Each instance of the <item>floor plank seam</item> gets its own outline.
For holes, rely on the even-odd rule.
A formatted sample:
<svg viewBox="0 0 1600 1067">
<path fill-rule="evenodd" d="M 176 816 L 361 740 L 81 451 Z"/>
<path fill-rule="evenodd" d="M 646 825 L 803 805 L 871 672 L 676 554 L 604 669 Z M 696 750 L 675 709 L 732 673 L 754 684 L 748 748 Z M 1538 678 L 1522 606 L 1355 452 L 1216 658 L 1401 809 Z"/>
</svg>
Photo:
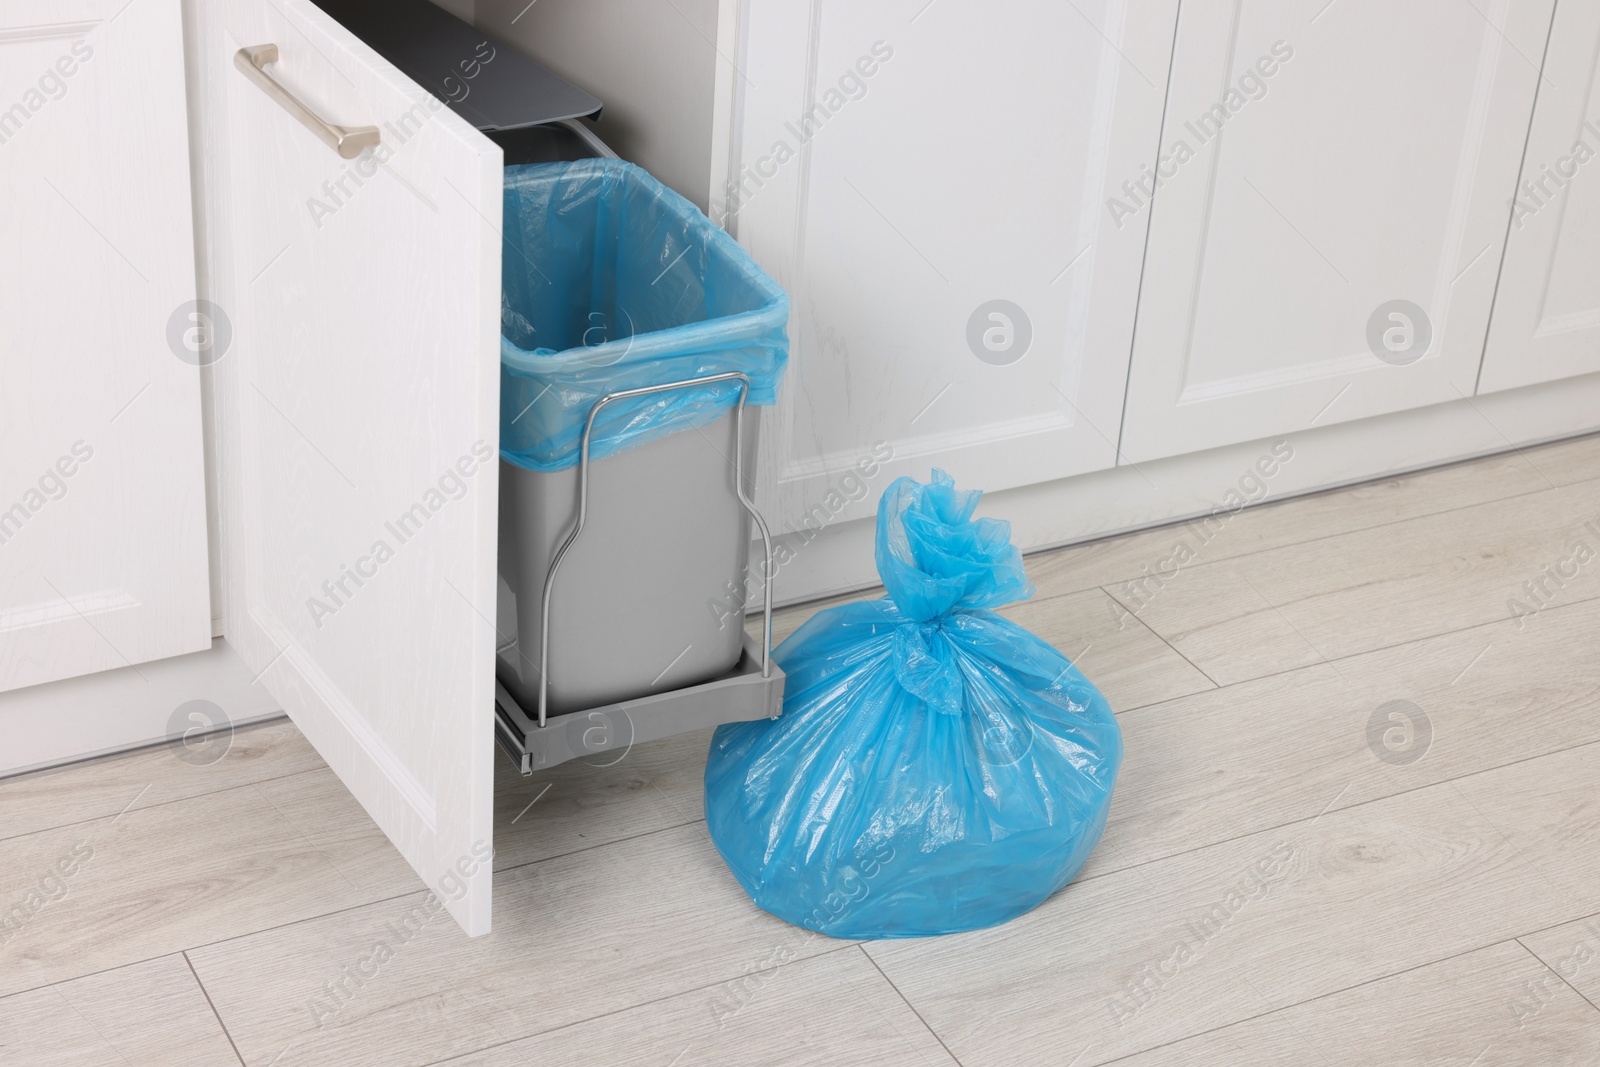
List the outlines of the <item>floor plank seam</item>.
<svg viewBox="0 0 1600 1067">
<path fill-rule="evenodd" d="M 1542 965 L 1547 972 L 1554 975 L 1563 985 L 1581 998 L 1598 1013 L 1600 1013 L 1600 1004 L 1596 1004 L 1590 997 L 1571 983 L 1566 976 L 1536 953 L 1521 938 L 1529 935 L 1522 935 L 1515 939 L 1520 946 Z"/>
<path fill-rule="evenodd" d="M 1295 548 L 1449 514 L 1458 511 L 1495 504 L 1543 493 L 1561 492 L 1599 479 L 1583 479 L 1572 482 L 1545 486 L 1460 505 L 1298 540 L 1279 543 L 1267 547 L 1209 559 L 1186 565 L 1183 570 L 1203 568 L 1290 548 Z M 1114 533 L 1102 537 L 1024 553 L 1025 561 L 1057 552 L 1061 552 L 1185 525 L 1200 516 L 1191 516 L 1158 525 Z M 1250 511 L 1258 508 L 1289 506 L 1312 497 L 1347 490 L 1357 486 L 1377 484 L 1389 479 L 1379 478 L 1249 506 Z M 1134 580 L 1140 576 L 1134 574 L 1097 584 L 1048 593 L 1027 602 L 1042 603 L 1065 596 L 1077 595 L 1099 589 L 1109 593 L 1109 586 Z M 1435 467 L 1416 472 L 1422 474 L 1447 468 Z M 1459 463 L 1478 462 L 1487 457 L 1476 457 Z M 791 610 L 805 605 L 793 605 L 783 610 Z"/>
<path fill-rule="evenodd" d="M 1457 952 L 1385 974 L 1379 975 L 1302 1000 L 1267 1009 L 1269 1010 L 1180 1036 L 1145 1048 L 1134 1050 L 1096 1065 L 1096 1067 L 1106 1067 L 1208 1035 L 1303 1007 L 1333 997 L 1457 959 L 1470 954 L 1513 943 L 1522 944 L 1518 938 L 1504 938 L 1463 949 Z M 1573 919 L 1556 925 L 1565 925 Z"/>
<path fill-rule="evenodd" d="M 475 1049 L 453 1055 L 443 1060 L 430 1061 L 422 1067 L 440 1067 L 470 1056 L 477 1056 L 490 1049 L 501 1048 L 539 1037 L 545 1037 L 576 1027 L 588 1025 L 607 1018 L 665 1002 L 698 992 L 713 989 L 726 983 L 727 979 L 712 982 L 675 991 L 589 1017 L 546 1029 L 533 1031 Z M 792 965 L 799 965 L 856 947 L 859 943 L 849 941 L 794 961 Z"/>
<path fill-rule="evenodd" d="M 496 875 L 518 870 L 554 860 L 581 854 L 595 849 L 608 847 L 643 838 L 651 835 L 694 825 L 705 822 L 704 815 L 683 821 L 618 838 L 551 855 L 501 868 L 495 868 Z"/>
<path fill-rule="evenodd" d="M 1315 665 L 1331 665 L 1364 656 L 1467 632 L 1475 629 L 1509 625 L 1515 618 L 1508 616 L 1408 637 L 1386 644 L 1377 645 L 1331 657 L 1325 656 L 1300 634 L 1302 639 L 1320 659 L 1319 664 L 1300 664 L 1264 674 L 1235 679 L 1221 686 L 1238 685 L 1280 676 Z M 1560 604 L 1547 604 L 1537 609 L 1540 615 L 1576 609 L 1600 599 L 1600 589 L 1592 594 L 1575 597 Z M 1281 608 L 1261 596 L 1261 600 L 1281 616 Z M 1147 627 L 1158 637 L 1163 636 L 1147 623 Z"/>
<path fill-rule="evenodd" d="M 1224 688 L 1207 672 L 1176 647 L 1165 637 L 1157 632 L 1134 613 L 1130 611 L 1105 586 L 1095 587 L 1124 610 L 1131 619 L 1153 638 L 1166 647 L 1192 668 L 1211 685 L 1214 690 Z M 1167 699 L 1177 700 L 1196 695 L 1195 692 Z M 1127 710 L 1135 710 L 1139 707 L 1154 706 L 1152 705 L 1137 705 Z M 1166 703 L 1165 699 L 1155 703 Z"/>
<path fill-rule="evenodd" d="M 104 1031 L 67 997 L 60 983 L 48 987 L 91 1031 L 102 1044 L 113 1051 L 126 1065 L 129 1061 L 123 1051 L 105 1035 Z"/>
<path fill-rule="evenodd" d="M 30 830 L 7 836 L 0 836 L 0 844 L 37 834 L 93 824 L 134 812 L 152 811 L 160 808 L 273 782 L 278 782 L 313 774 L 332 773 L 330 768 L 324 766 L 285 774 L 250 782 L 225 786 L 128 809 L 114 815 L 106 814 Z M 112 754 L 66 766 L 76 769 L 86 768 L 101 760 L 116 760 L 123 754 Z M 0 780 L 0 791 L 4 790 L 6 784 L 5 780 Z"/>
<path fill-rule="evenodd" d="M 1589 746 L 1600 746 L 1600 739 L 1577 743 L 1558 749 L 1529 756 L 1500 765 L 1483 768 L 1450 778 L 1432 782 L 1380 796 L 1341 808 L 1324 810 L 1317 814 L 1259 828 L 1176 852 L 1140 861 L 1132 865 L 1076 879 L 1068 885 L 1080 884 L 1147 866 L 1274 831 L 1287 829 L 1303 823 L 1314 822 L 1332 810 L 1343 812 L 1356 812 L 1363 808 L 1425 790 L 1453 785 L 1457 782 L 1481 775 L 1495 772 L 1524 763 L 1575 751 Z M 1568 919 L 1554 925 L 1559 926 L 1575 920 Z"/>
<path fill-rule="evenodd" d="M 857 947 L 877 972 L 918 1020 L 926 1031 L 939 1043 L 951 1060 L 960 1066 L 962 1062 L 949 1047 L 941 1036 L 927 1021 L 906 995 L 883 970 L 867 950 L 864 943 L 857 943 Z"/>
<path fill-rule="evenodd" d="M 1574 919 L 1560 921 L 1544 927 L 1522 933 L 1517 936 L 1519 940 L 1526 937 L 1531 937 L 1567 926 L 1575 922 L 1593 922 L 1600 921 L 1600 911 L 1590 915 L 1578 917 Z"/>
<path fill-rule="evenodd" d="M 244 1059 L 226 1024 L 219 1013 L 209 992 L 202 981 L 186 951 L 180 952 L 198 987 L 205 998 L 210 1010 L 228 1041 L 241 1067 L 247 1067 Z"/>
<path fill-rule="evenodd" d="M 97 970 L 56 979 L 0 996 L 0 1004 L 10 998 L 65 982 L 107 973 L 124 967 L 152 962 L 178 951 L 185 953 L 218 947 L 243 939 L 288 929 L 301 924 L 319 921 L 364 908 L 400 901 L 433 891 L 424 885 L 415 889 L 303 917 L 212 941 L 171 949 L 143 959 L 127 961 Z M 496 875 L 614 845 L 618 845 L 659 833 L 705 822 L 702 817 L 617 839 L 495 870 Z"/>
<path fill-rule="evenodd" d="M 1264 674 L 1218 684 L 1215 690 L 1201 690 L 1205 693 L 1218 692 L 1325 666 L 1332 668 L 1339 673 L 1336 665 L 1362 657 L 1491 627 L 1505 626 L 1514 620 L 1508 618 L 1470 624 L 1355 652 L 1323 659 L 1316 663 L 1296 665 Z M 1600 601 L 1600 591 L 1593 596 L 1543 608 L 1541 615 L 1573 610 Z M 1124 708 L 1119 714 L 1150 710 L 1194 697 L 1199 693 L 1191 693 Z M 1153 635 L 1164 641 L 1160 634 L 1151 629 Z"/>
</svg>

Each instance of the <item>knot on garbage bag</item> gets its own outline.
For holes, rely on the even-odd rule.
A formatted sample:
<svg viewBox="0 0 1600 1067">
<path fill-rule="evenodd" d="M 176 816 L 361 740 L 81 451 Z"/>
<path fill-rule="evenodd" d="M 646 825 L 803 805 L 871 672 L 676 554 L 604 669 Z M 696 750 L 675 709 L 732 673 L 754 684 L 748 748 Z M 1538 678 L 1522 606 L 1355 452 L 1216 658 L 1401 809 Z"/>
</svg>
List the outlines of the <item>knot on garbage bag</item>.
<svg viewBox="0 0 1600 1067">
<path fill-rule="evenodd" d="M 895 628 L 893 661 L 897 680 L 902 688 L 925 703 L 934 711 L 952 715 L 961 713 L 964 708 L 964 681 L 952 647 L 942 632 L 942 624 L 938 622 L 906 622 Z"/>
<path fill-rule="evenodd" d="M 1020 551 L 1010 542 L 1010 523 L 992 518 L 972 519 L 982 492 L 956 490 L 952 476 L 934 468 L 931 483 L 923 484 L 906 477 L 898 478 L 884 493 L 877 516 L 876 563 L 888 594 L 903 615 L 918 622 L 931 622 L 959 609 L 989 609 L 1032 596 L 1035 590 L 1024 570 Z"/>
</svg>

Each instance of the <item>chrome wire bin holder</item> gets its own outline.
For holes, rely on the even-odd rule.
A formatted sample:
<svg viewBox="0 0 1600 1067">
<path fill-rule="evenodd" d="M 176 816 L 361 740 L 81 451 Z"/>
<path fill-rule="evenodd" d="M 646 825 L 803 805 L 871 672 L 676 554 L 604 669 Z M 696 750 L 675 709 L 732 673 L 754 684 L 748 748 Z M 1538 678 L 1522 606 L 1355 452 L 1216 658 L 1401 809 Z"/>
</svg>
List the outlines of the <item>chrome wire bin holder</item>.
<svg viewBox="0 0 1600 1067">
<path fill-rule="evenodd" d="M 537 707 L 528 715 L 504 686 L 496 683 L 497 739 L 524 773 L 614 746 L 574 748 L 569 731 L 549 727 L 601 715 L 619 715 L 627 718 L 626 743 L 646 741 L 726 722 L 775 717 L 781 712 L 784 675 L 772 660 L 772 604 L 773 552 L 769 528 L 747 494 L 744 472 L 744 416 L 750 380 L 743 372 L 726 372 L 606 394 L 589 411 L 579 443 L 577 515 L 553 556 L 542 585 L 540 608 L 541 624 Z M 584 530 L 588 516 L 592 437 L 597 418 L 606 405 L 625 399 L 735 381 L 740 388 L 734 411 L 734 455 L 732 461 L 736 497 L 760 533 L 764 553 L 762 627 L 758 669 L 748 636 L 738 665 L 724 676 L 683 688 L 562 714 L 552 714 L 549 705 L 550 629 L 553 593 L 560 566 Z"/>
</svg>

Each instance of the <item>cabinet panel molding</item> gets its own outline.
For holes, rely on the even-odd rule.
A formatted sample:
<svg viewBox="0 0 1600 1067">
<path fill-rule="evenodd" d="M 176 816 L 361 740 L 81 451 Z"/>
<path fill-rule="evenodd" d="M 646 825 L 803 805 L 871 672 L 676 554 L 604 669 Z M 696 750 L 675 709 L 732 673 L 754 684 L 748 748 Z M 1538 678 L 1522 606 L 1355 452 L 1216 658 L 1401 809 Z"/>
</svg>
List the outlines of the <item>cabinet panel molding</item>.
<svg viewBox="0 0 1600 1067">
<path fill-rule="evenodd" d="M 204 324 L 187 317 L 196 311 L 181 22 L 178 0 L 148 0 L 130 9 L 115 0 L 24 0 L 0 12 L 0 439 L 0 692 L 138 664 L 207 648 L 211 642 L 198 352 L 184 346 Z"/>
<path fill-rule="evenodd" d="M 963 484 L 995 490 L 1113 466 L 1147 214 L 1120 219 L 1106 202 L 1152 166 L 1177 5 L 1167 0 L 1108 0 L 1076 5 L 928 5 L 922 0 L 862 6 L 815 0 L 809 4 L 741 5 L 735 68 L 719 101 L 713 157 L 728 168 L 712 194 L 712 211 L 791 294 L 793 359 L 783 401 L 764 421 L 761 502 L 781 531 L 868 515 L 891 478 L 945 467 Z"/>
<path fill-rule="evenodd" d="M 1472 396 L 1475 387 L 1512 191 L 1553 6 L 1551 0 L 1516 0 L 1474 6 L 1434 0 L 1399 5 L 1362 1 L 1306 6 L 1246 0 L 1197 0 L 1182 5 L 1162 136 L 1162 179 L 1155 191 L 1121 448 L 1127 461 L 1141 461 Z"/>
<path fill-rule="evenodd" d="M 1479 385 L 1483 393 L 1600 370 L 1600 215 L 1600 5 L 1564 2 L 1557 7 L 1518 185 L 1511 203 L 1510 227 Z"/>
</svg>

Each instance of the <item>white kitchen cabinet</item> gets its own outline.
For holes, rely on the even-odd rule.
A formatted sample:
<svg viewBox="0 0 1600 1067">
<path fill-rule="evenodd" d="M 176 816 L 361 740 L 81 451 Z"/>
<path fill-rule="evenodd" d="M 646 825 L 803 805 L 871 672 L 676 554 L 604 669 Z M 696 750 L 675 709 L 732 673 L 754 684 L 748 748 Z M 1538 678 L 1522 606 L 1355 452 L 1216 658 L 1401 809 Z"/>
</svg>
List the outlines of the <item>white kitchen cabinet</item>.
<svg viewBox="0 0 1600 1067">
<path fill-rule="evenodd" d="M 206 649 L 211 641 L 199 364 L 207 358 L 208 319 L 196 306 L 182 39 L 179 0 L 27 0 L 0 7 L 0 427 L 0 692 Z"/>
<path fill-rule="evenodd" d="M 211 285 L 236 326 L 234 352 L 217 367 L 228 639 L 363 806 L 470 934 L 488 931 L 490 908 L 498 449 L 501 151 L 307 0 L 229 0 L 204 17 Z M 355 159 L 344 158 L 293 114 L 296 106 L 346 127 L 376 127 L 380 145 Z M 282 94 L 238 67 L 239 49 L 270 44 L 277 54 L 260 65 Z"/>
<path fill-rule="evenodd" d="M 1564 3 L 1557 6 L 1511 214 L 1511 222 L 1479 384 L 1479 392 L 1491 392 L 1600 371 L 1600 172 L 1600 4 Z"/>
<path fill-rule="evenodd" d="M 1446 0 L 1281 3 L 1192 0 L 1182 5 L 1161 140 L 1161 181 L 1152 202 L 1136 209 L 1151 218 L 1122 441 L 1127 458 L 1140 462 L 1473 395 L 1507 220 L 1552 7 L 1550 0 L 1472 4 Z"/>
<path fill-rule="evenodd" d="M 1152 162 L 1177 4 L 1169 0 L 1102 0 L 1074 5 L 904 2 L 740 5 L 736 73 L 729 73 L 727 173 L 713 175 L 712 210 L 791 295 L 792 363 L 780 406 L 765 418 L 760 502 L 779 532 L 793 534 L 870 514 L 891 478 L 945 468 L 962 484 L 998 490 L 1113 466 L 1147 216 L 1113 222 L 1104 202 Z"/>
<path fill-rule="evenodd" d="M 710 140 L 711 208 L 793 296 L 793 359 L 781 406 L 763 417 L 762 501 L 792 545 L 815 544 L 776 583 L 785 600 L 870 581 L 872 505 L 889 478 L 944 466 L 1010 518 L 1028 547 L 1208 512 L 1268 434 L 1295 434 L 1296 461 L 1276 486 L 1293 493 L 1598 426 L 1592 381 L 1509 390 L 1470 405 L 1551 3 L 1388 7 L 1351 0 L 1295 12 L 1167 0 L 985 7 L 972 3 L 750 5 L 718 4 Z M 229 0 L 191 7 L 202 288 L 231 326 L 231 346 L 213 370 L 227 640 L 470 934 L 489 929 L 495 627 L 501 151 L 308 0 Z M 121 587 L 151 621 L 118 651 L 152 657 L 205 647 L 209 624 L 195 368 L 172 356 L 163 333 L 170 311 L 192 295 L 180 111 L 73 84 L 4 146 L 8 205 L 60 165 L 60 193 L 93 192 L 46 228 L 17 213 L 4 317 L 5 446 L 28 461 L 65 425 L 39 411 L 101 413 L 118 429 L 73 478 L 107 468 L 113 487 L 49 502 L 1 549 L 43 575 L 58 566 L 92 593 Z M 1595 229 L 1575 194 L 1547 212 L 1557 223 L 1538 283 L 1509 281 L 1519 244 L 1515 228 L 1501 285 L 1507 308 L 1537 292 L 1563 324 L 1586 307 L 1580 281 Z M 3 587 L 8 652 L 57 623 L 95 634 L 121 610 L 73 600 L 74 620 L 49 619 L 8 564 Z M 1579 105 L 1540 89 L 1540 124 L 1580 121 L 1599 32 L 1582 12 L 1557 32 L 1590 43 L 1551 51 Z M 0 31 L 0 51 L 137 26 L 172 6 L 147 0 L 116 15 L 76 0 L 72 24 L 52 38 L 35 18 Z M 1431 339 L 1411 352 L 1367 348 L 1370 312 L 1397 298 L 1425 307 Z M 18 353 L 50 347 L 44 316 L 99 338 L 76 356 L 89 374 L 38 374 Z M 87 149 L 67 137 L 25 150 L 31 125 L 83 106 Z M 347 159 L 312 131 L 321 122 L 376 129 L 378 149 Z M 62 295 L 87 271 L 110 298 L 86 313 Z M 181 66 L 169 38 L 166 65 L 139 92 L 171 94 Z M 195 625 L 165 653 L 154 642 L 176 618 L 180 593 Z M 97 177 L 106 144 L 132 153 L 119 185 Z M 43 242 L 105 214 L 78 250 Z M 116 665 L 103 658 L 61 663 L 35 681 Z M 1193 129 L 1217 103 L 1223 130 L 1200 143 Z M 134 150 L 165 138 L 164 172 Z M 105 279 L 135 265 L 149 288 Z M 147 405 L 159 427 L 124 432 Z M 1552 359 L 1550 376 L 1595 369 Z M 1175 141 L 1188 135 L 1198 150 L 1174 162 Z M 136 585 L 161 565 L 178 580 Z"/>
</svg>

